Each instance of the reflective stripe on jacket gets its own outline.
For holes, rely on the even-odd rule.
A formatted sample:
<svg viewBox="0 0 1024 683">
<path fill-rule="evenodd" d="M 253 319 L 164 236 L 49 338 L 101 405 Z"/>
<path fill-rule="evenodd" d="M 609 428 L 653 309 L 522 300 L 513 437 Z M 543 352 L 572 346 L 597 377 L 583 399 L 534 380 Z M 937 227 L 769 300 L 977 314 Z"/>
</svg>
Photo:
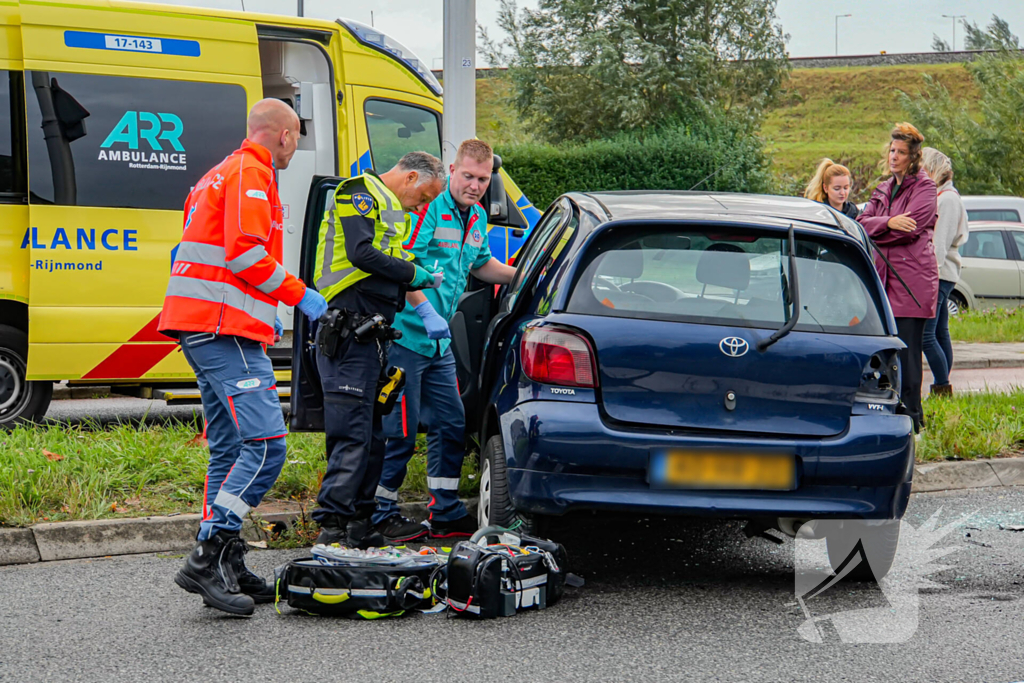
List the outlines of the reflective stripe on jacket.
<svg viewBox="0 0 1024 683">
<path fill-rule="evenodd" d="M 317 271 L 315 284 L 320 293 L 329 301 L 340 292 L 374 273 L 398 282 L 410 282 L 414 268 L 410 264 L 394 269 L 392 259 L 407 262 L 412 260 L 412 255 L 402 249 L 402 244 L 409 234 L 409 221 L 399 200 L 373 172 L 366 172 L 361 175 L 345 180 L 338 186 L 333 200 L 326 209 L 319 232 L 316 256 Z M 371 268 L 371 273 L 352 262 L 360 259 L 347 251 L 357 246 L 359 236 L 347 234 L 343 224 L 360 222 L 366 225 L 366 237 L 374 249 L 391 258 Z M 369 225 L 366 221 L 373 222 L 372 241 L 369 236 Z M 357 232 L 354 226 L 350 232 Z"/>
<path fill-rule="evenodd" d="M 203 176 L 190 193 L 185 205 L 184 232 L 176 251 L 159 325 L 160 331 L 195 331 L 239 336 L 263 343 L 273 343 L 275 321 L 278 302 L 295 306 L 305 294 L 305 285 L 281 266 L 283 247 L 283 212 L 277 188 L 271 153 L 263 146 L 245 140 L 240 148 Z"/>
</svg>

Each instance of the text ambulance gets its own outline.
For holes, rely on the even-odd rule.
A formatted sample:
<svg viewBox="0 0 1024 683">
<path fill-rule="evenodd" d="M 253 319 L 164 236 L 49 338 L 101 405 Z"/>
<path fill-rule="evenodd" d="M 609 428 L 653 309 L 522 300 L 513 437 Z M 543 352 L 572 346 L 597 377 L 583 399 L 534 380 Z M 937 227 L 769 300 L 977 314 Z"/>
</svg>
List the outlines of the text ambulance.
<svg viewBox="0 0 1024 683">
<path fill-rule="evenodd" d="M 388 169 L 407 151 L 424 150 L 441 157 L 441 88 L 434 76 L 405 47 L 365 25 L 345 20 L 334 21 L 102 0 L 0 2 L 0 427 L 44 415 L 56 381 L 111 386 L 124 393 L 167 398 L 194 380 L 174 342 L 155 331 L 174 251 L 181 235 L 183 200 L 200 176 L 241 144 L 248 108 L 262 97 L 282 98 L 299 113 L 304 130 L 297 153 L 278 181 L 284 207 L 285 267 L 297 273 L 305 207 L 313 176 L 352 176 L 367 168 Z M 522 230 L 539 216 L 508 176 L 502 175 L 508 199 L 509 226 L 490 229 L 492 253 L 509 259 L 522 241 Z M 271 350 L 282 379 L 287 380 L 291 350 Z M 280 310 L 287 329 L 292 327 L 291 310 Z"/>
</svg>

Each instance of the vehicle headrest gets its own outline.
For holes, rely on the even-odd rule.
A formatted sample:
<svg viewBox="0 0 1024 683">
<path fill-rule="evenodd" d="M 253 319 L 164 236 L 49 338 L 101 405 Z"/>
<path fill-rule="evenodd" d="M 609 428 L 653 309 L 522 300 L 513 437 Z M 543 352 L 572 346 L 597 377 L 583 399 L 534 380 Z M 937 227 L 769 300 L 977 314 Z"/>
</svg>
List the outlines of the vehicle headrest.
<svg viewBox="0 0 1024 683">
<path fill-rule="evenodd" d="M 600 273 L 605 276 L 629 278 L 633 279 L 641 276 L 644 268 L 643 257 L 643 249 L 625 249 L 607 252 L 604 256 L 600 266 Z"/>
<path fill-rule="evenodd" d="M 717 243 L 711 245 L 703 252 L 697 265 L 696 278 L 701 284 L 727 288 L 737 290 L 745 290 L 749 286 L 750 276 L 750 259 L 740 247 L 731 244 Z"/>
</svg>

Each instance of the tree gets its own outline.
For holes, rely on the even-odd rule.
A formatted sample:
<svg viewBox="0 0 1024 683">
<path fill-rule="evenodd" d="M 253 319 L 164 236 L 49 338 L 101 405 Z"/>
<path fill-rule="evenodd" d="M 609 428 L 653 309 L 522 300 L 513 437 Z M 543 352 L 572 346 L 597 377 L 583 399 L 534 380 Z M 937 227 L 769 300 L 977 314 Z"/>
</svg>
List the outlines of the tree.
<svg viewBox="0 0 1024 683">
<path fill-rule="evenodd" d="M 958 186 L 963 192 L 971 194 L 1001 194 L 1024 195 L 1024 102 L 1024 60 L 1019 49 L 1007 49 L 1005 38 L 994 38 L 991 25 L 989 36 L 1004 46 L 993 53 L 981 56 L 966 67 L 970 72 L 980 95 L 975 110 L 969 110 L 966 103 L 955 100 L 941 84 L 927 76 L 924 92 L 914 99 L 901 92 L 901 100 L 909 120 L 917 125 L 925 137 L 925 144 L 936 148 L 950 156 Z"/>
<path fill-rule="evenodd" d="M 965 30 L 965 50 L 978 50 L 1019 49 L 1019 38 L 1010 31 L 1008 22 L 993 14 L 992 20 L 986 29 L 980 29 L 976 23 L 969 23 L 963 20 L 963 26 Z"/>
<path fill-rule="evenodd" d="M 951 52 L 952 50 L 950 44 L 943 40 L 938 35 L 933 33 L 933 39 L 931 49 L 936 52 Z"/>
<path fill-rule="evenodd" d="M 508 66 L 513 89 L 513 103 L 521 117 L 529 121 L 541 137 L 551 142 L 604 138 L 623 131 L 642 132 L 723 114 L 754 127 L 765 107 L 774 102 L 789 68 L 785 53 L 785 36 L 777 22 L 774 0 L 541 0 L 538 10 L 519 9 L 513 0 L 502 0 L 498 24 L 510 37 L 499 45 L 481 29 L 481 42 L 492 64 Z"/>
</svg>

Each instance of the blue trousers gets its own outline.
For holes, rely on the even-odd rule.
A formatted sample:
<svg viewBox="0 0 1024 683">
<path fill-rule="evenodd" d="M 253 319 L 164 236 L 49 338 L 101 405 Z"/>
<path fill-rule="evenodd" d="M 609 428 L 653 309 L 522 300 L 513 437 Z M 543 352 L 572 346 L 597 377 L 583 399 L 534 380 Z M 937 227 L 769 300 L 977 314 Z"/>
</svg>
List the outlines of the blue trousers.
<svg viewBox="0 0 1024 683">
<path fill-rule="evenodd" d="M 240 531 L 244 517 L 250 509 L 257 506 L 279 476 L 286 457 L 285 427 L 271 362 L 260 343 L 243 338 L 205 333 L 181 333 L 182 352 L 196 375 L 206 420 L 206 431 L 210 454 L 203 505 L 203 516 L 197 540 L 207 540 L 219 530 Z"/>
<path fill-rule="evenodd" d="M 386 440 L 383 468 L 376 494 L 377 508 L 372 520 L 375 524 L 398 512 L 398 491 L 406 475 L 408 463 L 414 453 L 418 425 L 424 422 L 428 427 L 427 483 L 431 496 L 428 506 L 430 520 L 451 521 L 469 514 L 457 495 L 465 449 L 465 413 L 458 389 L 455 360 L 450 348 L 441 356 L 427 357 L 395 344 L 390 353 L 390 364 L 403 368 L 406 373 L 406 384 L 398 404 L 383 420 L 383 433 Z"/>
<path fill-rule="evenodd" d="M 952 368 L 953 354 L 949 330 L 947 302 L 955 286 L 954 282 L 940 280 L 936 312 L 935 317 L 927 320 L 925 324 L 923 340 L 923 350 L 926 357 L 936 385 L 944 385 L 949 384 L 949 374 Z"/>
</svg>

